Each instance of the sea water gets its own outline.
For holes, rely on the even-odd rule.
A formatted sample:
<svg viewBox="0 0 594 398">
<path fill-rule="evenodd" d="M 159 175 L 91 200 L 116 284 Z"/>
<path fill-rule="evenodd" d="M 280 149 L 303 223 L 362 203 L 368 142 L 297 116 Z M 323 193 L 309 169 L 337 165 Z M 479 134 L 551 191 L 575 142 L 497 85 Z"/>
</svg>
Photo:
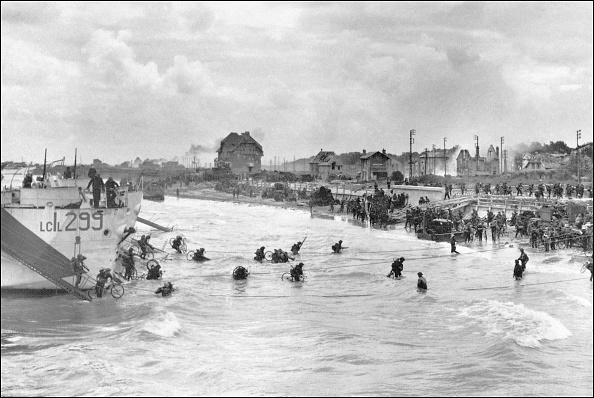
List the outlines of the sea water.
<svg viewBox="0 0 594 398">
<path fill-rule="evenodd" d="M 587 273 L 579 273 L 585 258 L 571 248 L 561 252 L 532 252 L 523 281 L 512 279 L 514 260 L 519 254 L 517 244 L 486 242 L 458 246 L 459 255 L 451 255 L 449 244 L 419 240 L 401 227 L 378 230 L 352 220 L 350 216 L 311 217 L 308 208 L 295 210 L 237 203 L 204 201 L 167 197 L 164 203 L 144 202 L 141 215 L 158 224 L 175 226 L 173 233 L 157 232 L 139 224 L 139 233 L 151 233 L 153 245 L 170 253 L 157 255 L 165 271 L 163 280 L 173 282 L 176 292 L 166 299 L 154 292 L 164 281 L 137 280 L 125 285 L 125 295 L 117 300 L 110 296 L 87 303 L 66 295 L 42 297 L 4 293 L 1 302 L 1 395 L 170 395 L 290 395 L 368 395 L 593 396 L 593 337 L 592 284 Z M 308 237 L 295 261 L 304 262 L 305 283 L 293 283 L 280 278 L 294 265 L 253 261 L 256 248 L 289 250 L 293 243 Z M 198 264 L 173 251 L 167 241 L 178 234 L 185 236 L 189 251 L 203 246 L 210 261 Z M 403 279 L 387 278 L 394 257 L 405 257 Z M 236 266 L 247 267 L 251 273 L 247 281 L 234 281 L 230 275 Z M 428 291 L 416 291 L 418 271 L 428 278 Z M 341 238 L 346 249 L 341 254 L 331 254 L 331 246 Z"/>
</svg>

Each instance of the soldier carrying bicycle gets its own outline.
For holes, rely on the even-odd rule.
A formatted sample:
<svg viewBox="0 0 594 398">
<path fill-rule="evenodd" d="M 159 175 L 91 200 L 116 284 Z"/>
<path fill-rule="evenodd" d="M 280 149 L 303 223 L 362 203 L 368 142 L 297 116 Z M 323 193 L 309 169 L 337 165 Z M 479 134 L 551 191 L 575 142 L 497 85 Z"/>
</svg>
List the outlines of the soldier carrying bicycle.
<svg viewBox="0 0 594 398">
<path fill-rule="evenodd" d="M 261 248 L 256 250 L 254 260 L 261 262 L 265 259 L 265 247 L 261 247 Z"/>
<path fill-rule="evenodd" d="M 162 277 L 162 273 L 160 264 L 157 263 L 156 265 L 152 265 L 149 269 L 148 263 L 147 265 L 148 273 L 146 277 L 147 280 L 156 280 L 161 278 Z"/>
<path fill-rule="evenodd" d="M 139 244 L 141 251 L 142 252 L 140 258 L 145 259 L 147 254 L 150 250 L 151 252 L 154 251 L 154 247 L 148 242 L 150 238 L 151 238 L 149 234 L 148 236 L 142 235 L 140 241 L 139 239 Z"/>
<path fill-rule="evenodd" d="M 171 244 L 173 249 L 175 249 L 178 253 L 182 253 L 182 252 L 181 248 L 183 239 L 182 237 L 178 235 L 172 242 Z"/>
<path fill-rule="evenodd" d="M 129 250 L 122 255 L 122 265 L 125 269 L 125 273 L 124 277 L 126 280 L 130 280 L 133 276 L 133 272 L 135 269 L 134 253 L 134 249 L 130 246 Z"/>
<path fill-rule="evenodd" d="M 109 278 L 113 284 L 114 280 L 115 280 L 111 272 L 112 271 L 108 268 L 104 268 L 99 271 L 99 273 L 96 278 L 96 284 L 95 288 L 96 296 L 101 299 L 106 284 Z"/>
</svg>

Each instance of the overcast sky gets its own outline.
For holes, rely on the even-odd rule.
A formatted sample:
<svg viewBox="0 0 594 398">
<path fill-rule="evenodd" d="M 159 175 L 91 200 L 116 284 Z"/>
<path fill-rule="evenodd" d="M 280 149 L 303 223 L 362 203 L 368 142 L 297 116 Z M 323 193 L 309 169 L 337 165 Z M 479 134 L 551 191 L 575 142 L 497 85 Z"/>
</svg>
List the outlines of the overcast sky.
<svg viewBox="0 0 594 398">
<path fill-rule="evenodd" d="M 1 49 L 1 160 L 42 161 L 44 148 L 48 148 L 48 161 L 64 157 L 72 164 L 75 147 L 86 164 L 96 157 L 110 164 L 132 159 L 183 157 L 193 145 L 208 151 L 197 156 L 204 162 L 213 162 L 219 141 L 230 132 L 249 131 L 263 147 L 265 165 L 273 156 L 290 159 L 314 155 L 321 149 L 343 152 L 385 149 L 393 154 L 408 151 L 408 130 L 415 129 L 417 133 L 413 150 L 420 151 L 435 144 L 442 149 L 444 136 L 449 146 L 473 147 L 473 135 L 478 135 L 482 152 L 505 136 L 505 146 L 522 142 L 564 140 L 575 147 L 576 130 L 581 129 L 583 140 L 592 140 L 593 116 L 593 3 L 526 3 L 354 3 L 350 2 L 264 3 L 89 3 L 33 3 L 1 2 Z"/>
</svg>

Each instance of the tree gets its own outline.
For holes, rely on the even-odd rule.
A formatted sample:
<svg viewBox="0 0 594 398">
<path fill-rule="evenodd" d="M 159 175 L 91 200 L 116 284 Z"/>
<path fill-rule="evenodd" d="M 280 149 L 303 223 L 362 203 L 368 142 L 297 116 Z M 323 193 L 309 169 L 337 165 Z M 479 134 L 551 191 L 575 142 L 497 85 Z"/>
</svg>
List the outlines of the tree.
<svg viewBox="0 0 594 398">
<path fill-rule="evenodd" d="M 337 155 L 338 160 L 344 165 L 358 165 L 360 162 L 361 153 L 359 152 L 349 152 L 349 153 Z"/>
<path fill-rule="evenodd" d="M 399 171 L 394 171 L 391 176 L 391 180 L 395 182 L 396 185 L 399 185 L 403 183 L 404 181 L 404 175 Z"/>
<path fill-rule="evenodd" d="M 549 145 L 546 145 L 546 152 L 551 153 L 563 153 L 568 154 L 571 152 L 571 148 L 563 141 L 555 141 L 557 142 L 550 141 Z"/>
<path fill-rule="evenodd" d="M 593 145 L 591 141 L 590 143 L 586 144 L 586 146 L 581 149 L 581 156 L 586 157 L 586 156 L 590 158 L 591 160 L 593 157 Z"/>
</svg>

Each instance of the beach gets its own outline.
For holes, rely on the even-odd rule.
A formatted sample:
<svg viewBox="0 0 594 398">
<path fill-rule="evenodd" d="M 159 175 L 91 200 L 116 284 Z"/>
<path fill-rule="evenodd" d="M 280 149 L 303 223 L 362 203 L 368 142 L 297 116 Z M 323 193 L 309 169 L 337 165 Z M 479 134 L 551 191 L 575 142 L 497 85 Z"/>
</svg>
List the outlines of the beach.
<svg viewBox="0 0 594 398">
<path fill-rule="evenodd" d="M 276 201 L 272 198 L 262 198 L 261 195 L 255 195 L 251 197 L 244 195 L 239 195 L 234 198 L 232 193 L 218 191 L 214 189 L 215 183 L 205 182 L 200 183 L 194 183 L 190 186 L 180 188 L 175 186 L 164 191 L 166 195 L 183 198 L 194 199 L 207 200 L 223 202 L 246 203 L 250 204 L 284 208 L 289 209 L 298 209 L 310 211 L 308 200 L 286 201 Z M 328 206 L 314 206 L 311 210 L 312 214 L 321 215 L 333 215 Z M 335 206 L 335 214 L 338 210 L 339 206 Z M 344 213 L 346 216 L 346 208 Z"/>
</svg>

